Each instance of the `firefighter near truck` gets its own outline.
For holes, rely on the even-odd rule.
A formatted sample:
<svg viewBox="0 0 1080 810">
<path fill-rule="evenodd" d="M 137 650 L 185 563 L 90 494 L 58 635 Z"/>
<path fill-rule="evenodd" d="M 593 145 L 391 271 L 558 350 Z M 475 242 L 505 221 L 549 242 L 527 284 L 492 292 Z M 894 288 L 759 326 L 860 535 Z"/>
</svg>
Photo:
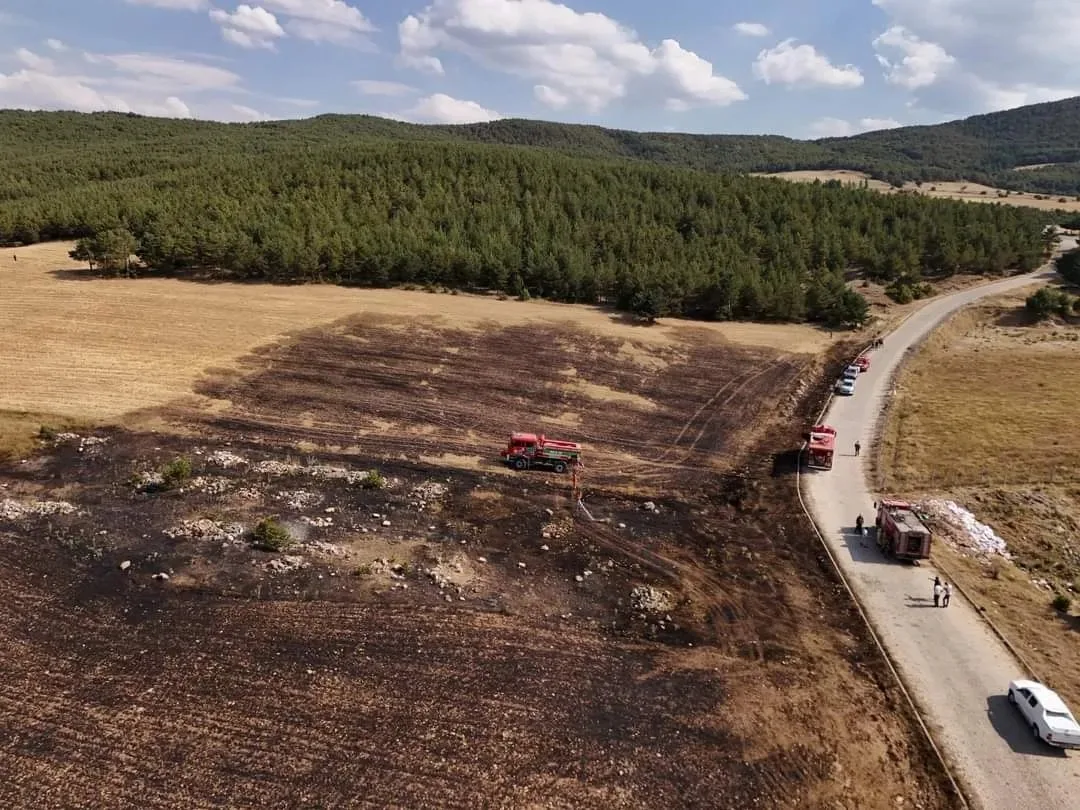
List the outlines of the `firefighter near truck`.
<svg viewBox="0 0 1080 810">
<path fill-rule="evenodd" d="M 560 474 L 581 466 L 581 446 L 576 442 L 548 438 L 542 434 L 516 432 L 511 434 L 507 446 L 501 453 L 501 458 L 509 466 L 518 471 L 533 469 L 550 470 Z"/>
<path fill-rule="evenodd" d="M 930 558 L 931 532 L 915 512 L 911 502 L 893 499 L 883 499 L 875 503 L 877 511 L 875 520 L 877 544 L 880 550 L 888 556 L 915 562 Z"/>
</svg>

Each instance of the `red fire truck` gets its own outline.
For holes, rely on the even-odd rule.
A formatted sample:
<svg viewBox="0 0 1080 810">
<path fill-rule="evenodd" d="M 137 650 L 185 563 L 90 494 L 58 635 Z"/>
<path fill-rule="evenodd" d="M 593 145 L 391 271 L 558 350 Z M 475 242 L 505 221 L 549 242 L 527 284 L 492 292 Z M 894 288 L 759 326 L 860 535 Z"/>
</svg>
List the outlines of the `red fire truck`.
<svg viewBox="0 0 1080 810">
<path fill-rule="evenodd" d="M 564 473 L 572 465 L 580 464 L 581 447 L 577 442 L 549 439 L 541 434 L 515 432 L 511 434 L 507 447 L 502 452 L 501 456 L 506 463 L 518 471 L 533 468 L 553 470 L 558 473 Z"/>
<path fill-rule="evenodd" d="M 806 455 L 806 467 L 813 469 L 828 470 L 832 468 L 837 434 L 835 429 L 827 425 L 816 425 L 802 437 L 807 442 Z"/>
<path fill-rule="evenodd" d="M 877 528 L 876 539 L 878 546 L 885 554 L 901 559 L 913 560 L 926 559 L 930 557 L 931 535 L 930 530 L 915 513 L 913 506 L 909 502 L 892 499 L 883 499 L 875 504 L 877 511 L 875 522 Z"/>
</svg>

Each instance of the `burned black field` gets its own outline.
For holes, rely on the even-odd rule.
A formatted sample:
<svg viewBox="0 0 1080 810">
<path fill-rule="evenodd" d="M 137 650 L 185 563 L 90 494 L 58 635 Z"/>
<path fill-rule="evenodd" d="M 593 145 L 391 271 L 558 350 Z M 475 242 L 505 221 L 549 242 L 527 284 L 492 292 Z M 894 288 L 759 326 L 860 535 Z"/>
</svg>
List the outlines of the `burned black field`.
<svg viewBox="0 0 1080 810">
<path fill-rule="evenodd" d="M 112 428 L 47 438 L 37 453 L 0 470 L 0 636 L 6 653 L 0 662 L 0 803 L 12 808 L 301 807 L 747 807 L 748 796 L 769 807 L 887 807 L 900 795 L 927 808 L 949 806 L 852 609 L 845 602 L 792 498 L 790 477 L 773 474 L 770 448 L 794 441 L 819 387 L 811 359 L 706 342 L 692 330 L 684 343 L 651 350 L 566 330 L 459 330 L 354 322 L 302 335 L 253 355 L 239 370 L 209 374 L 200 391 L 220 401 L 213 407 L 177 403 L 159 416 L 171 429 Z M 505 471 L 494 457 L 512 429 L 534 429 L 586 443 L 585 510 L 572 506 L 568 476 Z M 253 530 L 269 516 L 289 533 L 288 545 L 276 551 L 260 549 Z M 163 488 L 157 477 L 179 460 L 184 473 Z"/>
</svg>

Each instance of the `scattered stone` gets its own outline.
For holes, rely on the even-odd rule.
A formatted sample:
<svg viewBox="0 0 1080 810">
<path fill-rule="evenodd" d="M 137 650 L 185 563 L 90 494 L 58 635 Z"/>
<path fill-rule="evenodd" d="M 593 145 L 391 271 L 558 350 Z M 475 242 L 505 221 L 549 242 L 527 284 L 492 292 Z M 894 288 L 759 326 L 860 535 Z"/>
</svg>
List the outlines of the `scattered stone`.
<svg viewBox="0 0 1080 810">
<path fill-rule="evenodd" d="M 347 552 L 342 546 L 322 541 L 314 540 L 305 542 L 304 546 L 331 556 L 344 556 Z"/>
<path fill-rule="evenodd" d="M 65 501 L 39 501 L 27 503 L 9 499 L 0 500 L 0 519 L 9 520 L 16 520 L 31 517 L 37 517 L 61 514 L 70 514 L 76 510 L 75 506 Z"/>
<path fill-rule="evenodd" d="M 308 516 L 301 516 L 301 521 L 311 526 L 321 528 L 326 528 L 333 525 L 333 519 L 330 517 L 317 517 L 313 518 Z"/>
<path fill-rule="evenodd" d="M 621 522 L 617 524 L 617 528 L 620 529 L 626 529 L 626 524 L 622 522 Z"/>
<path fill-rule="evenodd" d="M 659 613 L 669 611 L 675 607 L 675 599 L 670 592 L 647 585 L 639 585 L 633 589 L 630 596 L 633 607 L 637 610 L 646 612 Z"/>
<path fill-rule="evenodd" d="M 522 569 L 525 569 L 527 566 L 525 562 L 519 562 L 518 561 L 517 566 Z"/>
<path fill-rule="evenodd" d="M 550 548 L 547 544 L 543 544 L 540 548 L 541 550 L 546 552 L 550 550 Z"/>
<path fill-rule="evenodd" d="M 220 495 L 225 493 L 231 486 L 229 479 L 220 477 L 210 477 L 198 476 L 190 481 L 187 489 L 193 489 L 211 495 Z"/>
<path fill-rule="evenodd" d="M 235 495 L 239 498 L 246 500 L 260 500 L 262 497 L 262 493 L 257 489 L 250 487 L 245 487 L 236 491 Z"/>
<path fill-rule="evenodd" d="M 284 573 L 304 569 L 309 567 L 310 563 L 301 556 L 297 555 L 281 555 L 273 558 L 265 564 L 265 568 L 269 571 L 275 573 Z"/>
<path fill-rule="evenodd" d="M 383 520 L 381 524 L 384 527 L 389 527 L 392 525 L 391 524 L 390 520 Z"/>
<path fill-rule="evenodd" d="M 477 558 L 477 561 L 481 563 L 487 563 L 487 558 L 482 556 L 481 556 Z"/>
<path fill-rule="evenodd" d="M 319 493 L 312 492 L 304 490 L 294 490 L 290 491 L 280 491 L 274 496 L 275 500 L 282 501 L 289 507 L 298 511 L 307 509 L 319 505 L 323 500 L 323 496 Z"/>
<path fill-rule="evenodd" d="M 291 475 L 296 474 L 302 471 L 302 466 L 292 463 L 285 463 L 271 460 L 267 460 L 258 463 L 253 467 L 253 471 L 260 474 L 275 475 Z"/>
<path fill-rule="evenodd" d="M 646 501 L 648 502 L 643 503 L 641 508 L 645 511 L 648 511 L 654 513 L 659 513 L 659 509 L 655 503 L 651 501 Z"/>
<path fill-rule="evenodd" d="M 153 579 L 161 581 L 168 581 L 170 578 L 169 574 L 164 572 L 159 572 L 152 575 Z"/>
<path fill-rule="evenodd" d="M 580 575 L 575 575 L 575 581 L 579 583 L 583 582 L 584 578 L 583 576 L 579 574 Z"/>
<path fill-rule="evenodd" d="M 411 491 L 410 495 L 423 501 L 432 501 L 437 500 L 445 496 L 449 491 L 449 487 L 445 484 L 440 482 L 428 481 L 416 486 Z"/>
<path fill-rule="evenodd" d="M 235 543 L 242 541 L 245 531 L 243 525 L 236 523 L 224 523 L 204 518 L 200 519 L 183 521 L 177 526 L 164 530 L 164 534 L 172 539 L 184 538 L 191 539 L 203 539 L 222 542 Z"/>
<path fill-rule="evenodd" d="M 130 568 L 132 564 L 130 560 L 123 560 L 119 565 L 119 569 L 122 571 L 126 571 Z"/>
<path fill-rule="evenodd" d="M 249 463 L 246 458 L 229 451 L 219 450 L 210 454 L 207 458 L 207 462 L 212 465 L 228 468 Z"/>
<path fill-rule="evenodd" d="M 554 510 L 550 508 L 547 508 L 543 511 L 545 512 L 547 516 L 552 517 L 554 516 Z"/>
</svg>

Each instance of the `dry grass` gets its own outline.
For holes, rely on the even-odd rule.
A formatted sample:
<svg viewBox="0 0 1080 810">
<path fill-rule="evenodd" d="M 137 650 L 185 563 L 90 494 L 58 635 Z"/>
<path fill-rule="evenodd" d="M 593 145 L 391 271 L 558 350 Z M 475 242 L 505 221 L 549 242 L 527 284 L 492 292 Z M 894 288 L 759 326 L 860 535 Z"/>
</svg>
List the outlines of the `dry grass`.
<svg viewBox="0 0 1080 810">
<path fill-rule="evenodd" d="M 988 484 L 1015 485 L 1080 480 L 1080 434 L 1068 427 L 1075 424 L 1077 403 L 1080 399 L 1080 329 L 1074 326 L 1028 325 L 1022 309 L 1024 299 L 1033 287 L 961 312 L 933 334 L 906 367 L 898 383 L 881 447 L 885 476 L 880 480 L 885 489 L 900 491 L 930 491 Z"/>
<path fill-rule="evenodd" d="M 927 182 L 921 186 L 908 182 L 901 191 L 936 198 L 978 202 L 1000 202 L 1006 204 L 1050 210 L 1080 211 L 1080 202 L 1077 198 L 1037 194 L 1029 192 L 1010 192 L 977 183 L 961 181 L 953 182 Z M 845 184 L 860 185 L 865 182 L 870 189 L 884 193 L 900 193 L 897 189 L 882 181 L 870 178 L 862 172 L 846 170 L 827 171 L 800 171 L 769 173 L 756 173 L 760 176 L 776 177 L 796 182 L 837 181 Z"/>
<path fill-rule="evenodd" d="M 0 461 L 21 458 L 36 448 L 38 435 L 43 428 L 56 431 L 77 430 L 83 426 L 79 421 L 45 413 L 16 411 L 0 411 Z"/>
<path fill-rule="evenodd" d="M 165 279 L 120 280 L 100 279 L 80 271 L 68 257 L 70 243 L 51 243 L 0 251 L 0 320 L 6 328 L 0 358 L 6 381 L 0 388 L 0 412 L 39 414 L 31 417 L 7 416 L 0 430 L 10 448 L 25 446 L 41 422 L 67 418 L 96 422 L 115 420 L 134 411 L 152 408 L 192 394 L 194 382 L 209 368 L 226 369 L 252 349 L 287 337 L 290 333 L 358 314 L 388 325 L 428 321 L 433 325 L 480 330 L 493 323 L 572 323 L 578 328 L 623 340 L 620 356 L 647 366 L 660 348 L 680 345 L 687 329 L 703 330 L 733 343 L 817 354 L 832 342 L 830 333 L 809 326 L 753 324 L 686 324 L 668 321 L 648 328 L 629 324 L 622 317 L 600 308 L 397 290 L 363 290 L 315 285 L 290 287 L 225 283 L 207 284 Z"/>
<path fill-rule="evenodd" d="M 1036 670 L 1076 706 L 1080 706 L 1080 616 L 1059 614 L 1049 606 L 1055 592 L 1080 596 L 1080 434 L 1077 430 L 1076 404 L 1080 401 L 1080 326 L 1057 324 L 1030 325 L 1022 311 L 1024 297 L 1037 286 L 997 298 L 959 313 L 931 336 L 905 367 L 898 380 L 879 450 L 877 477 L 880 491 L 918 497 L 931 495 L 955 500 L 992 527 L 1007 543 L 1013 563 L 995 557 L 991 563 L 958 551 L 946 542 L 935 543 L 934 557 L 974 598 Z M 952 534 L 943 527 L 936 527 L 941 541 Z"/>
</svg>

